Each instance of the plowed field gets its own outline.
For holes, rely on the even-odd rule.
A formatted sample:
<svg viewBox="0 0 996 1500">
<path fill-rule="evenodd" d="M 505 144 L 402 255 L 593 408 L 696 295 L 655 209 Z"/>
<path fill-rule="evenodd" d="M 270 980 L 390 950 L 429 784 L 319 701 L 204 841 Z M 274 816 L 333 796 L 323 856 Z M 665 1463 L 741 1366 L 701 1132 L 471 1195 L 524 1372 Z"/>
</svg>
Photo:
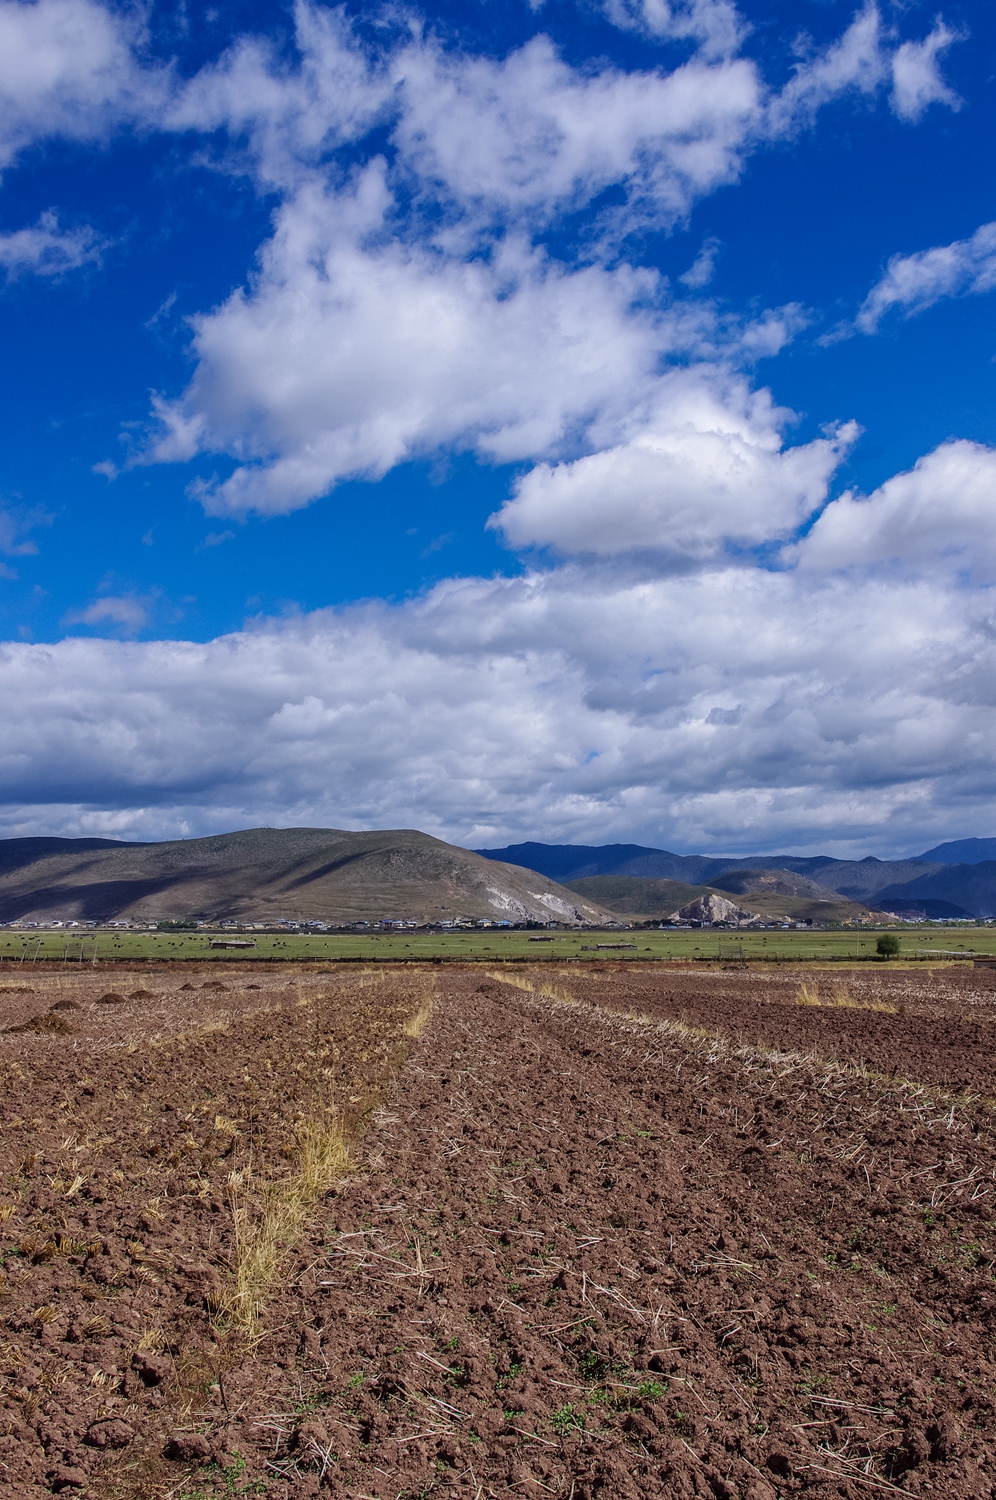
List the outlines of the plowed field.
<svg viewBox="0 0 996 1500">
<path fill-rule="evenodd" d="M 740 972 L 548 966 L 487 973 L 477 966 L 307 972 L 226 967 L 221 989 L 210 971 L 30 975 L 22 992 L 0 975 L 0 1256 L 0 1490 L 18 1500 L 59 1492 L 108 1500 L 265 1494 L 274 1497 L 564 1496 L 564 1500 L 925 1494 L 963 1499 L 996 1496 L 993 1060 L 994 974 L 970 969 Z"/>
</svg>

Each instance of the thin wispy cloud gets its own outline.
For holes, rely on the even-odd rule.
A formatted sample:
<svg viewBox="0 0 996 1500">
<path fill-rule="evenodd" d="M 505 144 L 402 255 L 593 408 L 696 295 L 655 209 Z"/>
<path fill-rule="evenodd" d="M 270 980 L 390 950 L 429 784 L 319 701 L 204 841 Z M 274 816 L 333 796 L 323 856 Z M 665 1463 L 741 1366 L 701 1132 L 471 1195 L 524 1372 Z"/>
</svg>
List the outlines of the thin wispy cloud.
<svg viewBox="0 0 996 1500">
<path fill-rule="evenodd" d="M 910 317 L 946 298 L 984 294 L 996 288 L 996 222 L 981 225 L 971 237 L 910 254 L 892 256 L 881 280 L 870 291 L 857 315 L 856 324 L 863 333 L 875 333 L 883 320 L 893 311 Z"/>
<path fill-rule="evenodd" d="M 32 226 L 0 234 L 0 269 L 12 278 L 24 274 L 51 277 L 61 276 L 86 264 L 99 262 L 107 244 L 89 225 L 63 229 L 54 211 L 48 211 Z"/>
<path fill-rule="evenodd" d="M 67 612 L 63 622 L 68 626 L 82 625 L 97 627 L 106 626 L 117 627 L 127 635 L 136 634 L 144 628 L 148 620 L 148 607 L 146 602 L 132 596 L 104 596 L 80 610 Z"/>
</svg>

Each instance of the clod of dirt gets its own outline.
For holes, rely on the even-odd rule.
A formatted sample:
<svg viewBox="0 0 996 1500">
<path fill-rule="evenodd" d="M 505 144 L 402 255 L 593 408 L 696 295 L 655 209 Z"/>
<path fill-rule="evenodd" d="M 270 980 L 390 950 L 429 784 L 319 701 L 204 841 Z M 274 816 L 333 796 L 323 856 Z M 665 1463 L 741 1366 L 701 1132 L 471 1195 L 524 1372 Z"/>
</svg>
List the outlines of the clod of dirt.
<svg viewBox="0 0 996 1500">
<path fill-rule="evenodd" d="M 206 1438 L 198 1432 L 177 1432 L 172 1435 L 165 1449 L 165 1456 L 172 1461 L 188 1463 L 206 1461 L 210 1456 L 210 1447 Z"/>
<path fill-rule="evenodd" d="M 294 1449 L 303 1454 L 311 1456 L 316 1448 L 320 1452 L 329 1448 L 329 1436 L 327 1430 L 323 1424 L 316 1420 L 307 1420 L 296 1427 L 293 1434 L 292 1441 Z"/>
<path fill-rule="evenodd" d="M 8 1029 L 8 1034 L 41 1034 L 50 1033 L 66 1035 L 75 1034 L 74 1029 L 59 1015 L 50 1013 L 34 1017 L 19 1025 Z"/>
<path fill-rule="evenodd" d="M 56 1002 L 50 1007 L 50 1011 L 71 1010 L 79 1010 L 81 1007 L 75 1002 L 69 999 L 63 999 Z"/>
<path fill-rule="evenodd" d="M 137 1351 L 132 1358 L 132 1367 L 140 1377 L 144 1385 L 152 1387 L 161 1384 L 167 1377 L 170 1367 L 169 1359 L 165 1356 L 146 1351 Z"/>
<path fill-rule="evenodd" d="M 129 993 L 128 999 L 143 999 L 154 998 L 154 993 L 143 988 L 139 988 Z"/>
<path fill-rule="evenodd" d="M 189 982 L 184 984 L 180 987 L 181 991 L 191 991 L 195 990 L 196 986 Z"/>
<path fill-rule="evenodd" d="M 944 1462 L 956 1456 L 959 1449 L 959 1433 L 957 1423 L 948 1415 L 927 1427 L 926 1435 L 931 1445 L 931 1457 L 936 1461 Z"/>
<path fill-rule="evenodd" d="M 87 1482 L 84 1470 L 67 1465 L 59 1465 L 50 1471 L 46 1477 L 51 1491 L 57 1494 L 70 1490 L 83 1488 Z"/>
<path fill-rule="evenodd" d="M 227 991 L 227 986 L 220 981 L 215 980 L 203 982 L 201 989 L 211 989 L 217 991 Z"/>
<path fill-rule="evenodd" d="M 82 1440 L 89 1446 L 101 1449 L 120 1449 L 126 1447 L 135 1434 L 130 1424 L 121 1419 L 110 1418 L 96 1421 L 89 1426 Z"/>
<path fill-rule="evenodd" d="M 306 1328 L 302 1330 L 299 1346 L 299 1354 L 317 1366 L 323 1360 L 320 1336 L 314 1328 Z M 299 1290 L 302 1296 L 314 1295 L 314 1282 L 312 1278 L 309 1286 L 305 1278 L 300 1278 L 298 1284 Z"/>
<path fill-rule="evenodd" d="M 102 1004 L 122 1004 L 126 1003 L 126 997 L 116 992 L 107 992 L 97 999 L 97 1003 Z"/>
<path fill-rule="evenodd" d="M 0 993 L 7 994 L 32 994 L 36 992 L 33 987 L 25 985 L 14 985 L 10 986 L 3 986 Z"/>
</svg>

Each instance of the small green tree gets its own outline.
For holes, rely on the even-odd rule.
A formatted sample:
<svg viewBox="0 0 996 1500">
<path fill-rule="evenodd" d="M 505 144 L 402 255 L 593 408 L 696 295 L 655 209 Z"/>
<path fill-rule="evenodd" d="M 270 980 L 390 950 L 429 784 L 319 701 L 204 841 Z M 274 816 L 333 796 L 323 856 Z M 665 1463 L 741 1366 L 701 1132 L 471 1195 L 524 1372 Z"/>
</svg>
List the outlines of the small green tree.
<svg viewBox="0 0 996 1500">
<path fill-rule="evenodd" d="M 884 933 L 879 936 L 876 945 L 876 953 L 880 958 L 888 959 L 898 956 L 901 947 L 899 937 L 893 933 Z"/>
</svg>

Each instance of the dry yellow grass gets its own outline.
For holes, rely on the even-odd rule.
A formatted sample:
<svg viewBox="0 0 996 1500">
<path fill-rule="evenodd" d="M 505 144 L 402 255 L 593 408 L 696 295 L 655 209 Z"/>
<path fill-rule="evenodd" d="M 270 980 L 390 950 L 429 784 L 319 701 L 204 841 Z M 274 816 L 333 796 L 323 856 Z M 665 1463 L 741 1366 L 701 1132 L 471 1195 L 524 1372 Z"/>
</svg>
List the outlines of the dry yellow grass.
<svg viewBox="0 0 996 1500">
<path fill-rule="evenodd" d="M 265 1300 L 278 1275 L 285 1255 L 302 1234 L 319 1200 L 355 1166 L 345 1126 L 325 1085 L 319 1088 L 316 1113 L 296 1126 L 294 1145 L 288 1153 L 293 1163 L 289 1176 L 263 1181 L 255 1178 L 251 1163 L 230 1175 L 228 1187 L 234 1222 L 235 1254 L 231 1279 L 222 1294 L 218 1311 L 219 1319 L 233 1331 L 250 1340 L 255 1336 Z M 415 1007 L 402 1029 L 406 1038 L 415 1039 L 423 1033 L 432 1014 L 435 992 L 434 977 L 425 974 L 414 986 Z M 384 984 L 385 976 L 376 971 L 358 976 L 359 987 Z M 216 1130 L 234 1129 L 231 1122 L 218 1115 Z M 310 1005 L 312 997 L 298 997 L 297 1005 Z M 329 1079 L 330 1069 L 319 1069 L 320 1079 Z M 306 1054 L 318 1062 L 318 1051 Z"/>
<path fill-rule="evenodd" d="M 283 1255 L 300 1236 L 317 1201 L 354 1166 L 342 1123 L 331 1107 L 321 1118 L 309 1121 L 298 1130 L 296 1170 L 286 1179 L 256 1184 L 250 1167 L 232 1173 L 228 1183 L 235 1230 L 235 1263 L 232 1278 L 222 1297 L 219 1313 L 225 1322 L 244 1337 L 254 1336 L 262 1304 L 279 1271 Z"/>
<path fill-rule="evenodd" d="M 542 995 L 566 1005 L 578 1003 L 575 995 L 564 987 L 545 980 L 535 983 L 524 975 L 510 970 L 487 970 L 488 977 L 530 993 Z"/>
<path fill-rule="evenodd" d="M 846 986 L 837 984 L 829 996 L 821 995 L 816 985 L 811 986 L 803 983 L 796 998 L 796 1005 L 830 1008 L 860 1009 L 889 1014 L 897 1014 L 897 1007 L 889 1002 L 877 999 L 859 1000 L 854 997 Z"/>
<path fill-rule="evenodd" d="M 433 1000 L 430 996 L 409 1019 L 403 1027 L 404 1035 L 412 1040 L 421 1037 L 431 1017 L 433 1008 Z"/>
<path fill-rule="evenodd" d="M 414 1040 L 422 1036 L 432 1015 L 435 999 L 435 978 L 430 974 L 423 974 L 418 976 L 415 988 L 417 1007 L 403 1026 L 403 1034 L 408 1038 Z"/>
</svg>

